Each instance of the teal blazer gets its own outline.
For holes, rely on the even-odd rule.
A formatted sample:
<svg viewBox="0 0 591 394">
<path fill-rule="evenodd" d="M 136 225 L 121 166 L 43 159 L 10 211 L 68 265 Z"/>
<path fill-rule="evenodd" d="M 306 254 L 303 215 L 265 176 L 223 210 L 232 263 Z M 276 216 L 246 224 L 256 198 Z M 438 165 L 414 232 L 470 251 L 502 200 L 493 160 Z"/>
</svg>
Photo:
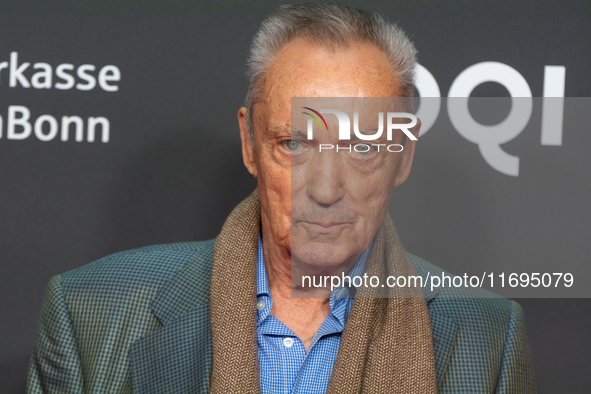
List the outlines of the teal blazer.
<svg viewBox="0 0 591 394">
<path fill-rule="evenodd" d="M 209 302 L 209 289 L 214 240 L 153 246 L 115 254 L 53 278 L 49 283 L 39 322 L 37 338 L 30 363 L 26 393 L 199 393 L 208 391 L 212 354 Z M 437 379 L 440 393 L 535 393 L 531 363 L 522 310 L 516 302 L 501 298 L 449 298 L 446 293 L 453 290 L 443 288 L 425 292 L 432 326 Z M 417 272 L 421 276 L 439 274 L 442 270 L 413 255 L 408 254 Z"/>
</svg>

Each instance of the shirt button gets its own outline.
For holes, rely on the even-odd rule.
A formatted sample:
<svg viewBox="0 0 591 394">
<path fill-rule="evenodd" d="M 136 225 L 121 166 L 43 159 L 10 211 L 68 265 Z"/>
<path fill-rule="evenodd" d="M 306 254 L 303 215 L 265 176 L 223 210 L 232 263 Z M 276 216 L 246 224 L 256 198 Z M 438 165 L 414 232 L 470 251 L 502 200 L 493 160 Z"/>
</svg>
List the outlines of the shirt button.
<svg viewBox="0 0 591 394">
<path fill-rule="evenodd" d="M 259 311 L 264 309 L 266 304 L 265 303 L 263 300 L 259 300 L 261 301 L 258 301 L 256 306 Z"/>
<path fill-rule="evenodd" d="M 294 342 L 294 340 L 290 337 L 288 337 L 283 340 L 284 347 L 285 346 L 287 348 L 291 348 L 293 346 Z"/>
</svg>

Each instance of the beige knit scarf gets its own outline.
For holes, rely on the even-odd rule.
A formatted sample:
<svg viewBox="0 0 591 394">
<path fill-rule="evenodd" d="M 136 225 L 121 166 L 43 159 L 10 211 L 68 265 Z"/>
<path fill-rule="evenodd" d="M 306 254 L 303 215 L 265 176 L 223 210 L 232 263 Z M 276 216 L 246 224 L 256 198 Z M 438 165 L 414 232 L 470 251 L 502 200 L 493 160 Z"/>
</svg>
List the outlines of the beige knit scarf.
<svg viewBox="0 0 591 394">
<path fill-rule="evenodd" d="M 386 293 L 376 293 L 374 289 L 361 287 L 353 304 L 342 337 L 340 346 L 328 387 L 327 393 L 437 393 L 431 326 L 425 298 L 422 292 L 402 294 L 399 288 L 387 288 Z M 260 203 L 258 189 L 236 207 L 227 219 L 215 244 L 210 300 L 213 349 L 212 373 L 210 383 L 210 393 L 260 393 L 256 332 L 256 265 L 257 245 L 260 228 Z M 388 276 L 417 275 L 400 243 L 390 216 L 386 216 L 374 239 L 366 267 L 368 275 Z"/>
</svg>

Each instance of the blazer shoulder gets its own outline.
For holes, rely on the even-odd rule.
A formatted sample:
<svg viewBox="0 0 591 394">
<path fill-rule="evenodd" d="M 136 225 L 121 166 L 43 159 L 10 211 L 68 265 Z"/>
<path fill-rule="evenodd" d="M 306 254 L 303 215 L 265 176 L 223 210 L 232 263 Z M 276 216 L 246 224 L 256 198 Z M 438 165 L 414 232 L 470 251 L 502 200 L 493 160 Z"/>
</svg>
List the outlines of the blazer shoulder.
<svg viewBox="0 0 591 394">
<path fill-rule="evenodd" d="M 128 361 L 129 349 L 135 341 L 159 329 L 163 324 L 162 316 L 171 315 L 186 306 L 200 305 L 207 296 L 213 255 L 214 240 L 151 246 L 113 254 L 79 268 L 54 277 L 49 283 L 40 320 L 34 358 L 35 366 L 30 373 L 30 387 L 34 387 L 49 376 L 62 388 L 66 386 L 64 382 L 71 381 L 75 383 L 84 382 L 84 390 L 91 392 L 130 392 L 132 384 Z M 80 392 L 79 387 L 72 390 Z"/>
<path fill-rule="evenodd" d="M 448 316 L 459 322 L 472 319 L 478 316 L 488 321 L 492 320 L 504 326 L 509 325 L 509 320 L 519 306 L 516 302 L 502 297 L 487 290 L 477 287 L 454 286 L 448 279 L 434 282 L 437 286 L 431 287 L 433 278 L 455 277 L 457 276 L 413 254 L 407 253 L 418 275 L 422 276 L 427 282 L 424 288 L 430 310 L 436 311 L 441 314 Z"/>
<path fill-rule="evenodd" d="M 61 275 L 61 283 L 65 293 L 73 291 L 84 292 L 100 289 L 102 293 L 110 288 L 115 289 L 121 294 L 124 289 L 141 287 L 145 289 L 152 288 L 158 288 L 186 266 L 192 264 L 206 267 L 210 266 L 213 259 L 213 250 L 215 239 L 205 241 L 189 242 L 155 245 L 121 252 L 110 255 L 76 269 L 67 272 Z"/>
</svg>

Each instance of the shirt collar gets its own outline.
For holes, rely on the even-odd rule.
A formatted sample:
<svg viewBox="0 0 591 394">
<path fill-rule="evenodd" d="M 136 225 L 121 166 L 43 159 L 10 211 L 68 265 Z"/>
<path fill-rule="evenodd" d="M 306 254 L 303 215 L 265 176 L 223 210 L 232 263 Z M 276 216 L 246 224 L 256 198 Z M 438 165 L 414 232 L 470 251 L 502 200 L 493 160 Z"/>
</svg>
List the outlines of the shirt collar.
<svg viewBox="0 0 591 394">
<path fill-rule="evenodd" d="M 268 281 L 263 250 L 262 243 L 261 235 L 259 234 L 258 240 L 257 257 L 257 297 L 263 295 L 270 295 L 269 285 Z"/>
</svg>

